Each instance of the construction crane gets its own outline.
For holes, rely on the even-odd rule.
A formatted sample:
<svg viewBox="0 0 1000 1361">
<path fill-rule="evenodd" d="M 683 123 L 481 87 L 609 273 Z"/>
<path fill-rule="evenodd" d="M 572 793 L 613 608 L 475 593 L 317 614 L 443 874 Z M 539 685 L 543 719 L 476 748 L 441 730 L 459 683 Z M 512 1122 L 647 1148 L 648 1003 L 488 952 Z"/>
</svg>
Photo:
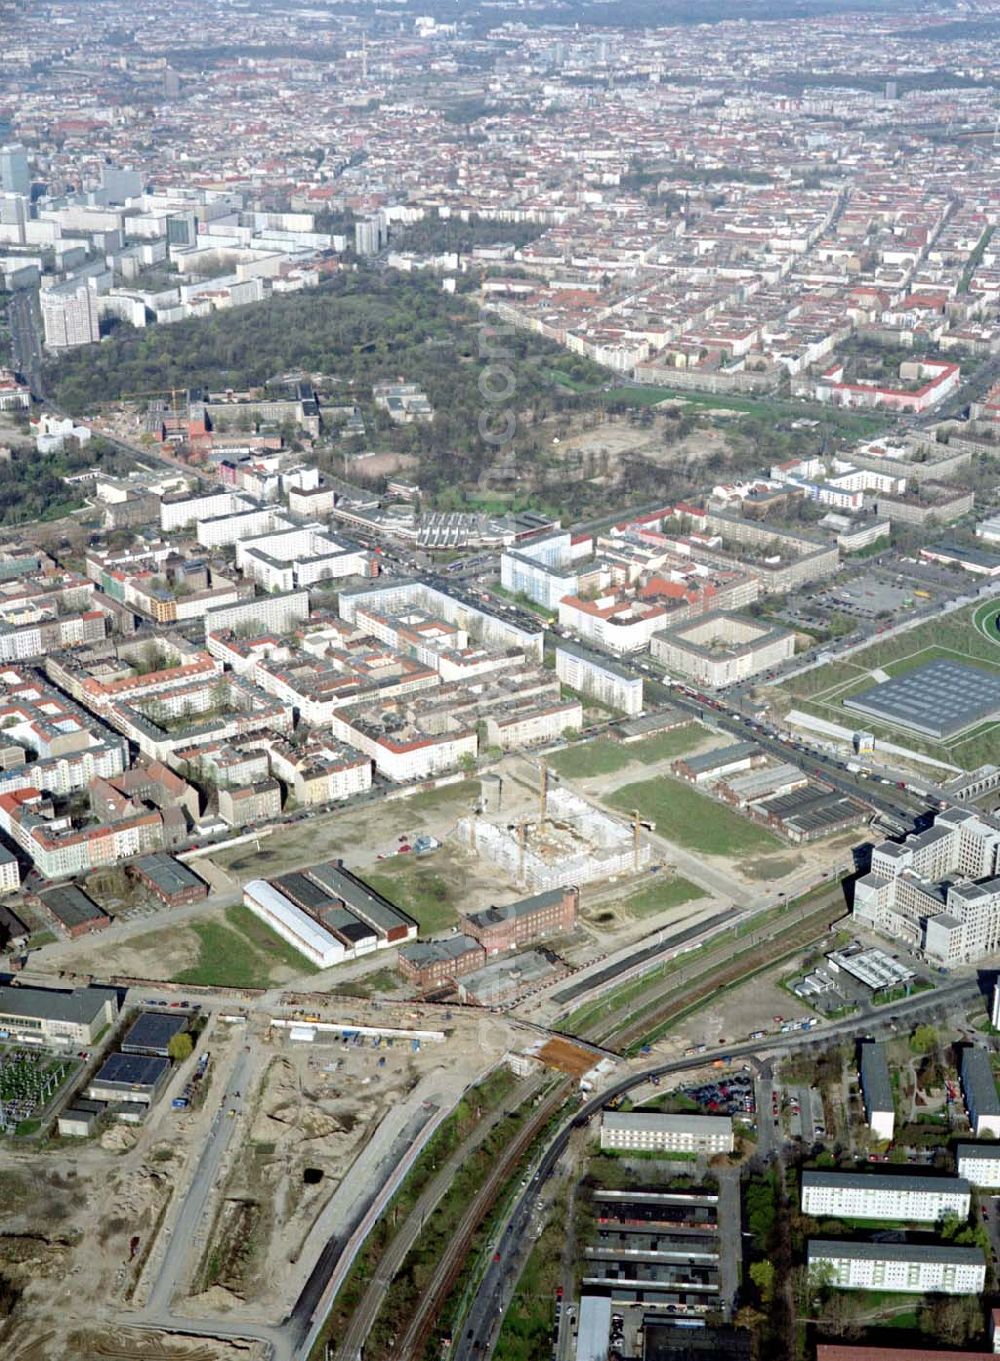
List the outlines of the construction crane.
<svg viewBox="0 0 1000 1361">
<path fill-rule="evenodd" d="M 538 762 L 538 767 L 540 775 L 539 796 L 539 828 L 544 829 L 547 819 L 547 805 L 549 789 L 553 786 L 561 783 L 560 777 L 550 770 L 547 761 L 541 757 Z"/>
<path fill-rule="evenodd" d="M 517 833 L 519 851 L 518 858 L 518 866 L 516 880 L 518 886 L 523 886 L 525 881 L 525 867 L 528 829 L 530 825 L 530 819 L 523 819 L 519 822 L 507 824 L 508 831 Z"/>
<path fill-rule="evenodd" d="M 640 867 L 641 845 L 641 833 L 643 829 L 650 831 L 655 830 L 655 821 L 642 819 L 639 809 L 634 809 L 632 815 L 634 855 L 634 871 L 638 874 Z"/>
</svg>

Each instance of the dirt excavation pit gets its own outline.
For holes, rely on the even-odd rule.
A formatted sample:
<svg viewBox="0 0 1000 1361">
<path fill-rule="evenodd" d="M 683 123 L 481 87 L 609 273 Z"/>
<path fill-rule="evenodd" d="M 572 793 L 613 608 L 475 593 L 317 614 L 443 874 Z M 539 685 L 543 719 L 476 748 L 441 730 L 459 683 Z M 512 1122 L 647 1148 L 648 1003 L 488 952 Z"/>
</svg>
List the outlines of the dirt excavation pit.
<svg viewBox="0 0 1000 1361">
<path fill-rule="evenodd" d="M 125 1307 L 172 1187 L 167 1175 L 160 1165 L 132 1154 L 118 1155 L 93 1144 L 78 1148 L 77 1170 L 59 1171 L 55 1153 L 0 1153 L 0 1202 L 4 1207 L 4 1222 L 0 1240 L 0 1273 L 8 1298 L 15 1297 L 12 1310 L 0 1326 L 4 1361 L 45 1361 L 54 1356 L 74 1358 L 120 1355 L 160 1356 L 159 1352 L 75 1350 L 68 1341 L 69 1331 L 80 1326 L 82 1316 Z M 188 1353 L 177 1352 L 178 1361 Z"/>
<path fill-rule="evenodd" d="M 213 1228 L 194 1282 L 192 1305 L 200 1314 L 211 1298 L 227 1312 L 245 1302 L 280 1317 L 284 1289 L 317 1220 L 390 1110 L 405 1102 L 421 1077 L 408 1046 L 380 1052 L 332 1043 L 279 1046 L 266 1071 L 245 1142 L 233 1160 Z M 387 1059 L 379 1068 L 378 1056 Z"/>
</svg>

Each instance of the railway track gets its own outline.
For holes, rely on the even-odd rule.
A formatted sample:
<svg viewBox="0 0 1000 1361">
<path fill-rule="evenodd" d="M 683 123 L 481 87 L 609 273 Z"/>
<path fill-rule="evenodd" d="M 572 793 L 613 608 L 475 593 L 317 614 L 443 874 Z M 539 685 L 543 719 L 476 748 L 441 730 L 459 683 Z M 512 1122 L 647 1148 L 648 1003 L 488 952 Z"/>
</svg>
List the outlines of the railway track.
<svg viewBox="0 0 1000 1361">
<path fill-rule="evenodd" d="M 605 1020 L 598 1028 L 599 1033 L 580 1037 L 625 1047 L 729 984 L 777 961 L 776 944 L 780 942 L 780 954 L 793 953 L 823 933 L 844 911 L 839 888 L 790 922 L 785 916 L 775 921 L 756 944 L 751 944 L 727 965 L 709 958 L 670 974 L 637 1013 L 635 1004 L 625 1001 L 610 1027 Z M 517 1172 L 522 1158 L 575 1087 L 568 1078 L 549 1095 L 511 1142 L 464 1213 L 439 1262 L 401 1339 L 393 1347 L 393 1361 L 422 1361 L 429 1338 L 461 1274 L 476 1234 L 506 1185 Z"/>
<path fill-rule="evenodd" d="M 659 987 L 652 986 L 642 1002 L 626 1000 L 614 1017 L 604 1018 L 582 1033 L 581 1037 L 608 1047 L 627 1048 L 676 1016 L 707 1000 L 712 994 L 802 948 L 827 931 L 832 923 L 844 913 L 843 901 L 838 891 L 791 922 L 782 917 L 770 927 L 756 944 L 751 944 L 726 962 L 711 959 L 716 952 L 688 968 L 682 968 L 663 979 Z"/>
<path fill-rule="evenodd" d="M 429 1338 L 439 1319 L 440 1312 L 458 1281 L 476 1233 L 507 1183 L 517 1171 L 520 1160 L 542 1132 L 573 1090 L 573 1083 L 568 1079 L 559 1085 L 539 1107 L 514 1138 L 463 1215 L 402 1337 L 393 1349 L 393 1361 L 421 1361 Z"/>
</svg>

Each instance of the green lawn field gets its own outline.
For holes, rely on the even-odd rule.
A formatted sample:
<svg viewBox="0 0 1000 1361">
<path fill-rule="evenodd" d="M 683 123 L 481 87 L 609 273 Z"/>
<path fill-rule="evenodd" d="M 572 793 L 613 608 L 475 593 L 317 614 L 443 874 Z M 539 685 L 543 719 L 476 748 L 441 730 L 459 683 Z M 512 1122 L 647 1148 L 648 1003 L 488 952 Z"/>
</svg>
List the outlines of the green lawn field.
<svg viewBox="0 0 1000 1361">
<path fill-rule="evenodd" d="M 657 833 L 681 846 L 712 855 L 736 855 L 779 848 L 784 844 L 772 834 L 678 780 L 660 777 L 627 785 L 610 797 L 609 804 L 624 813 L 638 808 L 643 818 L 655 821 Z"/>
<path fill-rule="evenodd" d="M 420 935 L 434 934 L 457 924 L 464 880 L 461 876 L 448 873 L 443 863 L 438 869 L 439 856 L 432 862 L 409 855 L 392 857 L 377 873 L 364 876 L 371 886 L 417 921 Z"/>
<path fill-rule="evenodd" d="M 618 772 L 633 763 L 649 765 L 667 759 L 673 759 L 691 750 L 705 737 L 705 731 L 699 725 L 692 723 L 668 732 L 627 744 L 623 744 L 604 738 L 578 743 L 552 755 L 547 764 L 565 779 L 585 778 Z"/>
<path fill-rule="evenodd" d="M 639 918 L 654 915 L 667 909 L 678 906 L 705 896 L 705 891 L 683 877 L 672 877 L 660 874 L 638 892 L 630 896 L 621 903 L 623 910 L 633 917 Z"/>
<path fill-rule="evenodd" d="M 209 986 L 245 988 L 266 988 L 274 982 L 275 966 L 285 966 L 298 974 L 315 972 L 315 966 L 244 906 L 236 905 L 225 909 L 225 923 L 218 921 L 192 923 L 192 929 L 199 938 L 200 952 L 198 963 L 175 976 L 175 982 Z"/>
<path fill-rule="evenodd" d="M 948 762 L 964 769 L 972 769 L 986 762 L 1000 763 L 1000 723 L 988 722 L 941 743 L 844 709 L 844 701 L 877 683 L 873 673 L 880 670 L 891 676 L 902 675 L 936 659 L 948 659 L 989 670 L 1000 670 L 1000 603 L 987 602 L 929 620 L 888 639 L 879 640 L 845 660 L 832 662 L 787 681 L 777 689 L 797 708 L 848 727 L 863 726 L 877 737 L 902 745 L 937 760 Z"/>
</svg>

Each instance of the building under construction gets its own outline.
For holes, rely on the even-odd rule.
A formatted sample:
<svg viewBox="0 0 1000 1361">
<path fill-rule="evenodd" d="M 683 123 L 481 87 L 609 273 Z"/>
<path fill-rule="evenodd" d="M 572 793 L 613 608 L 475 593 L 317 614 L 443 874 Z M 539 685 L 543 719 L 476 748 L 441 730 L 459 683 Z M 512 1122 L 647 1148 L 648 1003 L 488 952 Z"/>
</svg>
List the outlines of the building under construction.
<svg viewBox="0 0 1000 1361">
<path fill-rule="evenodd" d="M 510 823 L 496 813 L 472 815 L 458 822 L 457 835 L 478 854 L 498 865 L 519 885 L 536 892 L 604 880 L 618 875 L 637 872 L 650 862 L 650 847 L 641 837 L 642 824 L 637 821 L 631 826 L 593 807 L 579 796 L 561 787 L 548 788 L 543 775 L 543 791 L 537 818 Z"/>
</svg>

